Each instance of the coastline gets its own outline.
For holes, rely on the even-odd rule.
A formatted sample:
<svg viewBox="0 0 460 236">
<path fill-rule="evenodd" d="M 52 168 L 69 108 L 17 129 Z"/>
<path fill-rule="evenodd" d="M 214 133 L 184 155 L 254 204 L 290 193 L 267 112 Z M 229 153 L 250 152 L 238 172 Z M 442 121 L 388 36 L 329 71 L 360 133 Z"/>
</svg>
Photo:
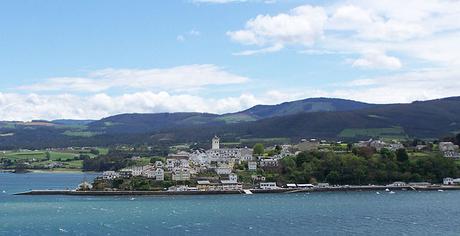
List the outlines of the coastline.
<svg viewBox="0 0 460 236">
<path fill-rule="evenodd" d="M 231 194 L 248 194 L 245 192 L 249 190 L 251 194 L 274 193 L 291 193 L 314 192 L 351 192 L 374 191 L 390 192 L 391 191 L 435 191 L 456 190 L 460 190 L 460 186 L 437 186 L 407 186 L 403 187 L 397 186 L 358 186 L 313 188 L 309 189 L 291 188 L 265 189 L 250 189 L 244 190 L 220 191 L 87 191 L 65 190 L 34 190 L 13 194 L 16 195 L 59 195 L 82 196 L 162 196 L 185 195 L 208 195 Z"/>
<path fill-rule="evenodd" d="M 57 174 L 64 173 L 88 173 L 92 174 L 96 173 L 100 173 L 101 172 L 88 171 L 86 172 L 80 169 L 59 169 L 55 170 L 43 169 L 28 169 L 24 172 L 18 173 L 16 174 L 31 173 L 48 173 L 53 174 L 53 173 Z M 13 169 L 0 169 L 0 173 L 15 173 L 15 170 Z"/>
</svg>

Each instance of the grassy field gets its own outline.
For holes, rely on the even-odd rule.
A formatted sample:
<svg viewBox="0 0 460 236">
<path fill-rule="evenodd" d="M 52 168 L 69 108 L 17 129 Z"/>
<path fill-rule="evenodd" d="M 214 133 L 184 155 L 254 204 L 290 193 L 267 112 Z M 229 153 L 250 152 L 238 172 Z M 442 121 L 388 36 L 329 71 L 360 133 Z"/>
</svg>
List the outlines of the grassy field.
<svg viewBox="0 0 460 236">
<path fill-rule="evenodd" d="M 92 158 L 97 156 L 89 152 L 91 150 L 77 150 L 55 151 L 49 151 L 44 150 L 34 151 L 7 151 L 0 154 L 0 159 L 6 159 L 15 163 L 22 163 L 26 162 L 30 164 L 30 168 L 35 169 L 45 169 L 50 164 L 54 162 L 58 162 L 64 165 L 58 169 L 73 170 L 81 170 L 83 165 L 83 161 L 78 159 L 80 154 L 84 154 L 89 156 Z M 96 148 L 100 151 L 98 152 L 103 155 L 108 153 L 108 148 Z M 49 152 L 49 160 L 48 158 L 48 154 Z"/>
<path fill-rule="evenodd" d="M 402 128 L 400 127 L 394 127 L 390 128 L 380 128 L 358 129 L 345 129 L 340 132 L 339 137 L 346 138 L 368 137 L 378 137 L 384 139 L 389 139 L 404 140 L 408 138 L 406 134 Z"/>
</svg>

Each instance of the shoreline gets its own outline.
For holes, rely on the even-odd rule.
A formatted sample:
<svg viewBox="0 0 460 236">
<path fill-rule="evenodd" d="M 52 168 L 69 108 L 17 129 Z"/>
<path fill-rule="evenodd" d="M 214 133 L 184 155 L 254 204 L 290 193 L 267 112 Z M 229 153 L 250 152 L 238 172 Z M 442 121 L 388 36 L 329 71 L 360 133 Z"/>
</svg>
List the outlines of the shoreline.
<svg viewBox="0 0 460 236">
<path fill-rule="evenodd" d="M 37 173 L 48 173 L 53 174 L 53 173 L 57 174 L 62 173 L 87 173 L 92 174 L 99 173 L 101 172 L 89 171 L 85 172 L 85 171 L 78 169 L 67 169 L 69 170 L 63 169 L 54 170 L 42 169 L 28 169 L 24 172 L 16 173 L 14 169 L 0 169 L 0 173 L 12 173 L 18 174 Z"/>
<path fill-rule="evenodd" d="M 87 191 L 65 190 L 34 190 L 23 192 L 13 194 L 16 195 L 59 195 L 82 196 L 163 196 L 186 195 L 207 195 L 240 194 L 247 194 L 247 191 L 249 190 L 251 194 L 276 193 L 286 193 L 319 192 L 349 192 L 380 191 L 384 192 L 397 191 L 435 191 L 456 190 L 460 190 L 460 186 L 409 186 L 405 187 L 395 186 L 350 186 L 346 187 L 338 187 L 316 188 L 307 189 L 293 188 L 263 189 L 251 189 L 226 191 Z"/>
</svg>

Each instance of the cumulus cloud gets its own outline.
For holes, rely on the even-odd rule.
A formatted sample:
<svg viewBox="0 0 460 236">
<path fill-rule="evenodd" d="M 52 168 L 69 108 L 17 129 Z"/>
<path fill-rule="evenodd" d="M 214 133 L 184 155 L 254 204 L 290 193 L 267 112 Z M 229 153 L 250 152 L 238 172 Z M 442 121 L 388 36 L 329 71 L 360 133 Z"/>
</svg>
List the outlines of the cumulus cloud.
<svg viewBox="0 0 460 236">
<path fill-rule="evenodd" d="M 351 61 L 351 63 L 353 67 L 369 68 L 378 69 L 397 69 L 401 68 L 402 65 L 399 59 L 395 57 L 385 55 L 385 53 L 377 51 L 369 51 L 363 53 L 362 57 L 359 58 Z"/>
<path fill-rule="evenodd" d="M 258 104 L 273 104 L 281 102 L 288 97 L 292 98 L 293 95 L 284 95 L 272 91 L 259 97 L 248 93 L 244 93 L 238 96 L 232 96 L 216 99 L 186 94 L 173 94 L 163 91 L 158 93 L 147 91 L 113 96 L 103 93 L 86 96 L 80 96 L 69 94 L 50 95 L 6 93 L 0 93 L 0 108 L 1 120 L 64 119 L 97 119 L 108 116 L 123 113 L 146 113 L 169 112 L 200 112 L 221 113 L 234 112 L 242 110 Z"/>
<path fill-rule="evenodd" d="M 71 91 L 96 92 L 100 92 L 115 88 L 129 88 L 147 90 L 145 89 L 162 90 L 188 90 L 200 88 L 211 85 L 225 85 L 246 83 L 250 78 L 233 74 L 217 66 L 208 64 L 203 64 L 199 65 L 190 65 L 159 69 L 105 69 L 92 72 L 85 77 L 66 77 L 50 78 L 44 82 L 23 86 L 19 89 L 31 91 Z"/>
<path fill-rule="evenodd" d="M 399 58 L 387 54 L 403 55 L 408 59 L 424 60 L 437 63 L 459 64 L 460 60 L 457 51 L 451 49 L 458 49 L 458 39 L 460 28 L 460 1 L 440 0 L 428 0 L 424 1 L 410 0 L 406 1 L 388 0 L 348 0 L 320 6 L 305 5 L 297 7 L 287 12 L 273 15 L 259 15 L 247 21 L 243 29 L 226 32 L 231 40 L 246 46 L 252 46 L 257 48 L 242 51 L 234 55 L 253 55 L 259 53 L 275 52 L 292 45 L 306 48 L 302 52 L 312 55 L 308 52 L 346 52 L 352 54 L 361 55 L 350 64 L 356 67 L 397 69 L 404 65 Z M 275 50 L 270 50 L 276 45 L 283 45 Z M 367 51 L 375 51 L 379 53 L 371 53 Z"/>
<path fill-rule="evenodd" d="M 306 5 L 292 9 L 289 13 L 282 13 L 274 16 L 266 15 L 260 15 L 248 21 L 245 26 L 245 29 L 241 30 L 227 32 L 227 35 L 233 40 L 242 44 L 262 46 L 269 45 L 280 45 L 293 44 L 312 45 L 323 33 L 324 25 L 327 19 L 327 15 L 323 8 Z"/>
</svg>

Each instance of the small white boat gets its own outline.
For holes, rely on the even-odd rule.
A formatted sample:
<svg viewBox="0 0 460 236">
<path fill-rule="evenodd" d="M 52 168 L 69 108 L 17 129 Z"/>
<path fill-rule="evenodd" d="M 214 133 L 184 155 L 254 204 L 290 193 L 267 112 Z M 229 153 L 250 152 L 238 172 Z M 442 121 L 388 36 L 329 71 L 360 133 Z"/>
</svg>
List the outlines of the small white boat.
<svg viewBox="0 0 460 236">
<path fill-rule="evenodd" d="M 393 191 L 388 192 L 391 194 L 395 194 L 395 192 Z"/>
<path fill-rule="evenodd" d="M 377 195 L 381 194 L 379 193 L 381 192 L 376 192 Z"/>
<path fill-rule="evenodd" d="M 387 187 L 385 190 L 386 192 L 390 192 L 390 191 Z"/>
<path fill-rule="evenodd" d="M 136 199 L 134 198 L 129 199 L 132 201 Z"/>
<path fill-rule="evenodd" d="M 444 192 L 444 190 L 440 189 L 439 188 L 438 192 Z"/>
</svg>

